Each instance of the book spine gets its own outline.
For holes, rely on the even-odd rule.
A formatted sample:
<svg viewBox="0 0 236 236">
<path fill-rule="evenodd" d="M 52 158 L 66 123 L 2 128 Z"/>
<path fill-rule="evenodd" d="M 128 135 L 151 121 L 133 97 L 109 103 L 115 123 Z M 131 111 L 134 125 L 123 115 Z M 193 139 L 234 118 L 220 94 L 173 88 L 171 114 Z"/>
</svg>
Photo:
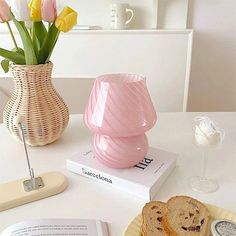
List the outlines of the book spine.
<svg viewBox="0 0 236 236">
<path fill-rule="evenodd" d="M 130 181 L 118 178 L 94 169 L 83 165 L 83 164 L 78 163 L 68 160 L 67 161 L 67 169 L 75 173 L 80 175 L 94 180 L 108 185 L 116 187 L 132 194 L 138 195 L 140 197 L 146 200 L 150 199 L 149 189 L 145 186 L 140 184 L 134 183 Z"/>
<path fill-rule="evenodd" d="M 109 236 L 108 232 L 108 228 L 107 223 L 103 222 L 99 220 L 96 220 L 96 225 L 98 236 Z"/>
<path fill-rule="evenodd" d="M 155 196 L 157 193 L 157 192 L 163 184 L 167 179 L 168 177 L 172 172 L 176 165 L 176 159 L 172 159 L 171 161 L 167 161 L 166 164 L 165 168 L 162 174 L 159 178 L 157 182 L 151 187 L 150 192 L 150 200 L 153 200 Z"/>
</svg>

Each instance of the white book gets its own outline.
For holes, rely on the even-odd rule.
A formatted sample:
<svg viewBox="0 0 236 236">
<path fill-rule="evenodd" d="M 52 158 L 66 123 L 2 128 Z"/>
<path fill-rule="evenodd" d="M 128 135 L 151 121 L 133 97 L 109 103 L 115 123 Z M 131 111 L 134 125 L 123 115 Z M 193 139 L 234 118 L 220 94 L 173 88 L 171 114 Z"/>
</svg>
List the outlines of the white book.
<svg viewBox="0 0 236 236">
<path fill-rule="evenodd" d="M 161 186 L 172 171 L 176 165 L 177 155 L 173 153 L 150 147 L 148 153 L 143 160 L 143 161 L 131 168 L 125 169 L 113 169 L 106 166 L 101 163 L 95 158 L 91 149 L 77 154 L 71 158 L 67 160 L 67 169 L 73 172 L 86 177 L 105 184 L 116 187 L 123 190 L 133 194 L 146 200 L 152 200 Z"/>
<path fill-rule="evenodd" d="M 55 235 L 59 235 L 63 236 L 64 235 L 68 236 L 73 235 L 100 236 L 109 236 L 108 231 L 107 224 L 99 220 L 75 219 L 40 219 L 38 220 L 33 220 L 17 223 L 8 227 L 2 232 L 1 236 L 34 236 L 38 235 L 43 236 Z"/>
<path fill-rule="evenodd" d="M 75 25 L 73 28 L 73 30 L 101 30 L 102 28 L 100 26 L 94 25 Z"/>
</svg>

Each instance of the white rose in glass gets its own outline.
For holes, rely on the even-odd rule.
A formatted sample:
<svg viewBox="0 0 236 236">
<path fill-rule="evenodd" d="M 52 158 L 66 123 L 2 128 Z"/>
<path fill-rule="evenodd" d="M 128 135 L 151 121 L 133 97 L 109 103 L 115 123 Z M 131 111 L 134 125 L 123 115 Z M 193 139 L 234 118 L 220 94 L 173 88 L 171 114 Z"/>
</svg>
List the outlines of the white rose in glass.
<svg viewBox="0 0 236 236">
<path fill-rule="evenodd" d="M 21 21 L 30 21 L 30 9 L 28 5 L 28 1 L 26 0 L 11 0 L 11 10 L 14 15 L 16 19 L 16 20 Z"/>
<path fill-rule="evenodd" d="M 212 146 L 216 146 L 220 144 L 224 136 L 224 132 L 217 127 L 214 123 L 215 122 L 211 121 L 208 117 L 203 117 L 199 119 L 200 121 L 200 123 L 199 124 L 195 126 L 195 140 L 197 145 L 208 147 Z"/>
</svg>

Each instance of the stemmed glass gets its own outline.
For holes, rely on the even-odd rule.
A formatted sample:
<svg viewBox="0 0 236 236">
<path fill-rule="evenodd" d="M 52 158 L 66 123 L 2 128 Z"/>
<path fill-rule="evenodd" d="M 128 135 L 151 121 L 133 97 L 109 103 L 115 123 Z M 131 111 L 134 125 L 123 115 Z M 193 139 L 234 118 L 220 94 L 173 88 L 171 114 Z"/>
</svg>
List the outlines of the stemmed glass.
<svg viewBox="0 0 236 236">
<path fill-rule="evenodd" d="M 219 185 L 217 181 L 213 179 L 208 178 L 206 174 L 207 170 L 207 165 L 209 157 L 209 153 L 210 151 L 215 149 L 216 150 L 220 148 L 224 139 L 225 135 L 225 133 L 223 129 L 219 129 L 208 117 L 198 117 L 194 119 L 201 122 L 202 120 L 207 121 L 207 123 L 211 126 L 209 127 L 204 126 L 209 130 L 207 131 L 212 130 L 211 131 L 210 135 L 205 133 L 200 129 L 200 130 L 196 126 L 195 139 L 194 141 L 196 146 L 200 149 L 202 157 L 202 171 L 200 176 L 194 176 L 189 178 L 189 185 L 191 189 L 197 192 L 204 193 L 209 193 L 217 191 L 219 187 Z M 200 138 L 200 140 L 196 133 L 199 134 L 198 131 L 202 132 Z"/>
</svg>

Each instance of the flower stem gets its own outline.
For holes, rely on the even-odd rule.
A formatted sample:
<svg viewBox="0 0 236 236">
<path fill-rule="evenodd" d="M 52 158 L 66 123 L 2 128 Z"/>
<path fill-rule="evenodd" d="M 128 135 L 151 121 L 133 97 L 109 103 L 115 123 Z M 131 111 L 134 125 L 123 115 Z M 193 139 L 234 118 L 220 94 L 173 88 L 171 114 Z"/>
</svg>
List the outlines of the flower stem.
<svg viewBox="0 0 236 236">
<path fill-rule="evenodd" d="M 51 24 L 49 21 L 48 26 L 48 32 L 50 30 Z"/>
<path fill-rule="evenodd" d="M 14 44 L 17 50 L 18 52 L 19 50 L 19 49 L 15 39 L 14 35 L 10 26 L 9 22 L 6 22 L 11 36 Z"/>
</svg>

